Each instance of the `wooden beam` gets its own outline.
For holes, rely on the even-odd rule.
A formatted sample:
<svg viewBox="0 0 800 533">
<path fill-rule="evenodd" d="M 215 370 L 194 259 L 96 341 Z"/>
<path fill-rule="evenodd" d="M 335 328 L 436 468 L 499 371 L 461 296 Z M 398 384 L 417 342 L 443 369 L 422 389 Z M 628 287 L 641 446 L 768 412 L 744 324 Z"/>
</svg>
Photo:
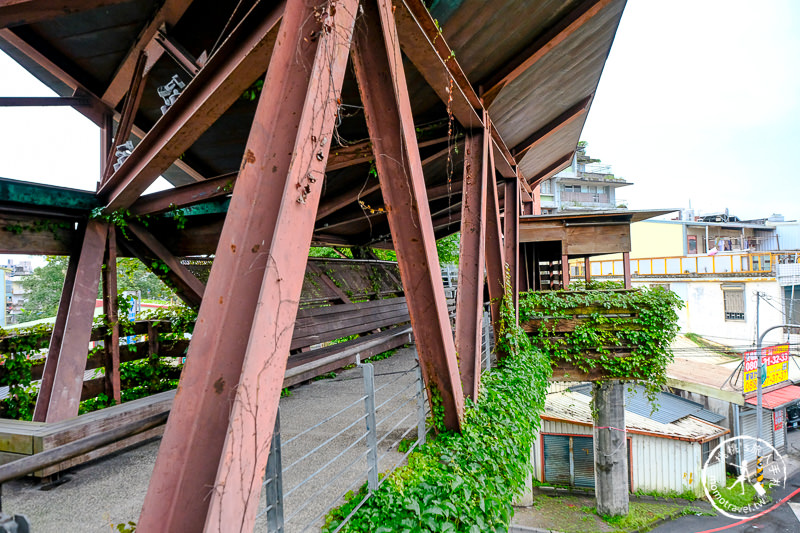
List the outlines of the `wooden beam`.
<svg viewBox="0 0 800 533">
<path fill-rule="evenodd" d="M 488 88 L 483 97 L 486 106 L 490 107 L 505 86 L 513 81 L 595 16 L 615 0 L 584 0 L 546 32 L 538 37 L 515 58 L 502 68 L 485 79 L 479 85 Z"/>
<path fill-rule="evenodd" d="M 423 175 L 422 166 L 418 149 L 398 36 L 399 29 L 395 24 L 395 9 L 388 0 L 377 0 L 377 7 L 372 1 L 363 3 L 362 23 L 367 30 L 355 32 L 352 57 L 368 128 L 376 156 L 376 164 L 404 289 L 408 300 L 409 312 L 418 349 L 420 364 L 430 398 L 436 396 L 441 398 L 446 428 L 459 431 L 464 412 L 464 402 L 453 338 L 451 332 Z"/>
<path fill-rule="evenodd" d="M 192 307 L 196 308 L 200 306 L 205 289 L 203 283 L 199 280 L 175 257 L 169 251 L 165 246 L 140 224 L 133 221 L 128 221 L 128 229 L 140 244 L 149 252 L 165 264 L 169 271 L 163 272 L 156 270 L 135 243 L 128 242 L 126 246 L 151 270 L 159 277 L 167 277 L 174 285 L 178 296 Z"/>
<path fill-rule="evenodd" d="M 231 173 L 190 184 L 146 195 L 139 198 L 129 209 L 132 215 L 144 215 L 161 213 L 176 208 L 186 207 L 219 197 L 230 195 L 233 190 L 235 181 L 238 173 Z"/>
<path fill-rule="evenodd" d="M 127 0 L 0 0 L 0 28 L 5 28 L 39 22 L 111 5 L 127 2 Z"/>
<path fill-rule="evenodd" d="M 460 248 L 456 312 L 455 335 L 456 352 L 459 356 L 459 368 L 464 396 L 478 401 L 482 348 L 481 343 L 483 307 L 486 219 L 486 204 L 490 141 L 490 133 L 486 127 L 483 131 L 468 135 L 465 150 L 461 220 Z"/>
<path fill-rule="evenodd" d="M 549 137 L 561 130 L 579 118 L 585 115 L 588 111 L 593 95 L 589 95 L 562 113 L 557 117 L 513 148 L 512 152 L 516 158 L 521 160 L 524 153 L 533 148 Z"/>
<path fill-rule="evenodd" d="M 220 240 L 179 387 L 160 449 L 138 526 L 142 531 L 252 531 L 279 400 L 319 197 L 337 109 L 357 7 L 356 0 L 339 0 L 323 20 L 333 31 L 324 32 L 314 7 L 303 0 L 288 0 L 283 18 L 246 147 L 245 156 Z"/>
<path fill-rule="evenodd" d="M 549 165 L 542 171 L 530 178 L 529 182 L 532 187 L 536 187 L 542 182 L 570 165 L 574 156 L 574 151 L 560 157 L 553 163 Z"/>
<path fill-rule="evenodd" d="M 147 47 L 156 36 L 160 28 L 164 25 L 168 28 L 174 27 L 191 4 L 193 0 L 165 0 L 161 6 L 135 40 L 113 77 L 101 98 L 110 108 L 115 108 L 123 98 L 130 84 L 138 57 Z"/>
<path fill-rule="evenodd" d="M 142 192 L 210 127 L 267 68 L 284 4 L 266 6 L 260 3 L 252 9 L 241 23 L 237 26 L 194 79 L 189 82 L 177 100 L 145 136 L 118 170 L 101 188 L 98 194 L 106 201 L 108 211 L 127 208 L 138 199 Z"/>
</svg>

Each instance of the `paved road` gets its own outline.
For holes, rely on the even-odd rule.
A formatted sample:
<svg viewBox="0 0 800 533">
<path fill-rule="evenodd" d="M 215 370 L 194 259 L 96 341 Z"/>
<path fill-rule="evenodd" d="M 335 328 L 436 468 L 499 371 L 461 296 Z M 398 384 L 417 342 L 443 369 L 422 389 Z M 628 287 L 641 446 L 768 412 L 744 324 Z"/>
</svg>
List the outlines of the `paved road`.
<svg viewBox="0 0 800 533">
<path fill-rule="evenodd" d="M 744 522 L 720 516 L 711 517 L 705 516 L 687 516 L 668 522 L 652 530 L 660 533 L 700 533 L 714 531 L 723 531 L 727 533 L 737 533 L 763 531 L 772 533 L 787 532 L 795 533 L 800 531 L 800 520 L 791 507 L 788 502 L 796 503 L 800 513 L 800 472 L 797 472 L 787 480 L 786 487 L 779 489 L 773 489 L 773 503 L 765 508 L 766 513 L 757 518 Z M 798 492 L 785 503 L 778 503 L 783 499 L 794 492 Z"/>
</svg>

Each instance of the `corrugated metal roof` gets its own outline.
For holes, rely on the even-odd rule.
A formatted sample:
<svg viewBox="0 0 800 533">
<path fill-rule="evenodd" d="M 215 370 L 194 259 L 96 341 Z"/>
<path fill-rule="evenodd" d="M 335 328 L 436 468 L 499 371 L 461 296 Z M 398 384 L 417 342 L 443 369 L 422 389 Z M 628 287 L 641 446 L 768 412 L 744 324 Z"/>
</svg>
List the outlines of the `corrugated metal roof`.
<svg viewBox="0 0 800 533">
<path fill-rule="evenodd" d="M 655 412 L 643 386 L 634 384 L 626 385 L 625 401 L 626 405 L 626 410 L 651 419 L 659 423 L 669 424 L 687 416 L 693 416 L 712 423 L 718 423 L 726 417 L 705 409 L 701 404 L 670 393 L 662 392 L 657 395 L 658 406 Z M 590 397 L 591 393 L 590 386 L 580 386 L 572 389 Z"/>
<path fill-rule="evenodd" d="M 800 386 L 790 385 L 780 389 L 765 393 L 762 394 L 762 407 L 769 409 L 775 409 L 800 399 Z M 753 405 L 757 405 L 757 398 L 755 396 L 746 400 L 747 403 Z"/>
<path fill-rule="evenodd" d="M 638 432 L 693 441 L 704 441 L 726 433 L 726 429 L 692 416 L 687 416 L 671 423 L 662 423 L 630 411 L 626 410 L 626 429 L 630 432 Z M 549 394 L 546 400 L 544 416 L 549 418 L 585 424 L 593 424 L 590 406 L 590 396 L 576 392 L 563 392 L 565 393 Z"/>
</svg>

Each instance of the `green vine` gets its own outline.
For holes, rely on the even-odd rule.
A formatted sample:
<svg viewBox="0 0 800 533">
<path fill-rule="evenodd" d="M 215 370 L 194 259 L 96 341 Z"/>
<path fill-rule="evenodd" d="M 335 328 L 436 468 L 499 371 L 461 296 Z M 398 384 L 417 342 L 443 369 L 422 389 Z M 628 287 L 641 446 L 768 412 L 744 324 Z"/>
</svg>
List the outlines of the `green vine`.
<svg viewBox="0 0 800 533">
<path fill-rule="evenodd" d="M 641 382 L 648 389 L 651 400 L 666 382 L 666 367 L 673 360 L 670 345 L 678 330 L 677 310 L 684 305 L 677 295 L 658 286 L 654 289 L 561 291 L 531 292 L 521 295 L 519 306 L 520 322 L 531 323 L 528 327 L 531 341 L 545 352 L 553 362 L 564 361 L 582 372 L 591 373 L 599 370 L 610 379 L 622 379 Z M 571 322 L 559 328 L 563 320 Z"/>
<path fill-rule="evenodd" d="M 344 526 L 341 531 L 385 533 L 400 531 L 445 531 L 474 533 L 507 530 L 513 513 L 512 503 L 514 496 L 524 490 L 527 477 L 531 473 L 530 453 L 543 409 L 550 369 L 549 361 L 537 350 L 533 349 L 514 319 L 514 310 L 507 295 L 503 300 L 501 337 L 505 340 L 507 355 L 500 360 L 498 366 L 483 375 L 478 403 L 467 400 L 461 433 L 441 432 L 409 455 L 408 463 L 383 479 L 382 484 Z M 365 485 L 356 493 L 349 494 L 345 504 L 329 513 L 323 531 L 334 531 L 368 493 Z M 444 415 L 434 389 L 430 396 L 435 421 Z"/>
</svg>

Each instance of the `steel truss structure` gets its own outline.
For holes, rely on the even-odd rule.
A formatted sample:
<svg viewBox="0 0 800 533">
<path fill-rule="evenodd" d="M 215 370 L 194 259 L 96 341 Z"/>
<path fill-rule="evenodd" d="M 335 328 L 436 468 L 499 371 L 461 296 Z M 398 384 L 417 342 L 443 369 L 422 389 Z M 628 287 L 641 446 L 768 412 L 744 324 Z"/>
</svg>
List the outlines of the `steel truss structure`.
<svg viewBox="0 0 800 533">
<path fill-rule="evenodd" d="M 71 255 L 34 420 L 57 421 L 77 415 L 95 297 L 102 276 L 105 313 L 116 314 L 116 281 L 113 266 L 119 254 L 161 261 L 182 298 L 200 312 L 138 527 L 142 531 L 251 530 L 267 462 L 309 248 L 313 244 L 395 249 L 428 395 L 441 400 L 448 429 L 460 430 L 465 397 L 477 398 L 480 373 L 484 270 L 495 325 L 507 268 L 516 304 L 520 214 L 534 214 L 538 205 L 537 183 L 569 165 L 625 3 L 621 0 L 463 2 L 438 23 L 421 0 L 305 0 L 225 2 L 178 0 L 87 0 L 59 3 L 48 0 L 0 1 L 0 47 L 63 96 L 59 98 L 1 98 L 0 106 L 72 106 L 102 128 L 103 166 L 96 194 L 1 182 L 0 218 L 22 224 L 43 218 L 66 222 L 54 235 L 1 234 L 0 252 Z M 461 230 L 461 255 L 455 336 L 451 331 L 435 245 L 436 239 Z M 215 255 L 207 285 L 199 281 L 178 258 L 198 254 Z M 119 399 L 119 352 L 109 350 L 108 396 Z M 129 220 L 124 237 L 113 223 L 118 213 L 153 217 L 147 227 Z M 141 195 L 162 174 L 177 188 L 152 195 Z M 190 220 L 184 229 L 164 222 L 177 209 Z M 107 341 L 116 346 L 120 331 L 111 327 Z"/>
</svg>

